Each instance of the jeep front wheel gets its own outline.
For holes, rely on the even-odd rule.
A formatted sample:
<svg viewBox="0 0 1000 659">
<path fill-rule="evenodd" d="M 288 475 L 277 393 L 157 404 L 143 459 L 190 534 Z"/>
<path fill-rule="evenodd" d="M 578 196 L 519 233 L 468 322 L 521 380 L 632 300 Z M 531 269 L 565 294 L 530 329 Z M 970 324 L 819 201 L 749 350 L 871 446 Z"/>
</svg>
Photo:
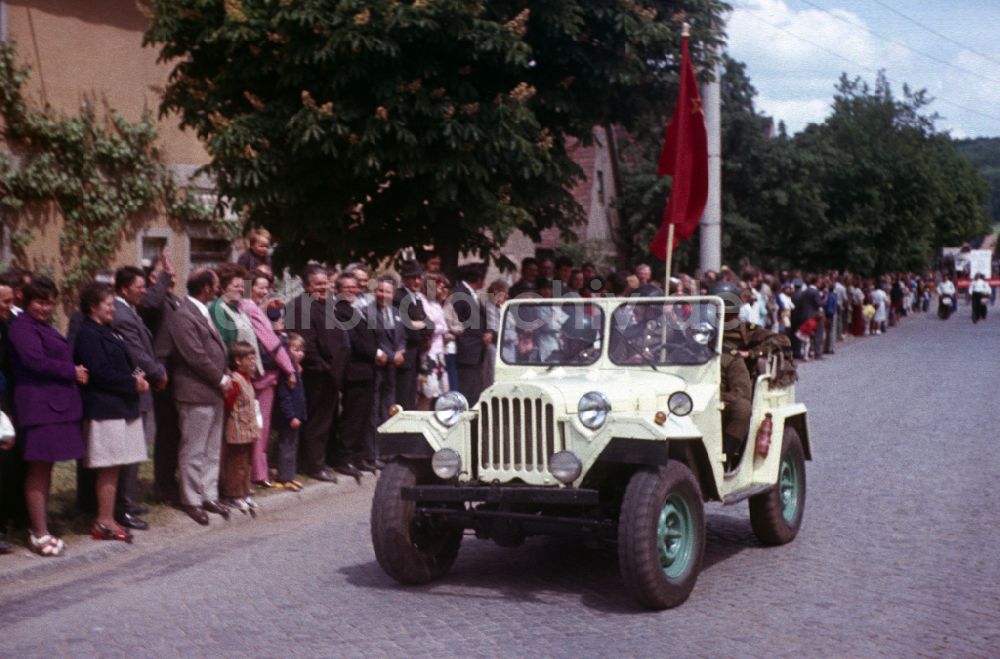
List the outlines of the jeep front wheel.
<svg viewBox="0 0 1000 659">
<path fill-rule="evenodd" d="M 760 541 L 768 545 L 778 545 L 787 543 L 794 539 L 801 525 L 805 501 L 806 483 L 804 454 L 799 436 L 794 428 L 786 425 L 783 435 L 782 447 L 777 484 L 770 491 L 749 498 L 750 521 L 753 532 Z"/>
<path fill-rule="evenodd" d="M 697 580 L 705 547 L 705 528 L 703 502 L 699 484 L 687 466 L 680 462 L 672 461 L 659 470 L 641 469 L 632 476 L 622 502 L 618 533 L 618 548 L 620 567 L 626 589 L 642 606 L 654 609 L 664 609 L 679 605 L 687 599 Z"/>
<path fill-rule="evenodd" d="M 386 465 L 377 482 L 372 504 L 371 523 L 372 542 L 378 563 L 387 574 L 403 584 L 424 584 L 447 575 L 456 559 L 463 533 L 463 529 L 447 526 L 441 518 L 417 516 L 415 502 L 401 499 L 401 488 L 418 484 L 421 471 L 418 464 L 411 461 L 397 459 Z"/>
</svg>

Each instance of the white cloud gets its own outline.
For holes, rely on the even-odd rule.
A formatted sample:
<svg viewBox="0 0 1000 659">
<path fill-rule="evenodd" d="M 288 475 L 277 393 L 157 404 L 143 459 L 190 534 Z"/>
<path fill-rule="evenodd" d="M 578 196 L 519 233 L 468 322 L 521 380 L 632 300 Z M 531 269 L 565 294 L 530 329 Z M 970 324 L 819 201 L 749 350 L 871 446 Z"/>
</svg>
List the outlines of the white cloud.
<svg viewBox="0 0 1000 659">
<path fill-rule="evenodd" d="M 776 99 L 761 95 L 757 98 L 757 109 L 774 118 L 776 126 L 779 120 L 783 120 L 788 128 L 789 132 L 794 132 L 803 128 L 810 123 L 821 123 L 829 113 L 832 100 L 831 98 L 799 99 Z"/>
<path fill-rule="evenodd" d="M 737 59 L 748 63 L 748 75 L 760 93 L 758 103 L 761 110 L 779 120 L 784 120 L 791 132 L 801 130 L 807 123 L 821 121 L 828 113 L 835 86 L 842 72 L 872 80 L 876 70 L 886 68 L 892 78 L 892 70 L 904 68 L 910 64 L 912 53 L 899 45 L 876 37 L 865 29 L 866 25 L 859 16 L 849 11 L 833 8 L 826 12 L 813 9 L 794 10 L 783 0 L 745 0 L 736 4 L 727 26 L 730 53 Z"/>
</svg>

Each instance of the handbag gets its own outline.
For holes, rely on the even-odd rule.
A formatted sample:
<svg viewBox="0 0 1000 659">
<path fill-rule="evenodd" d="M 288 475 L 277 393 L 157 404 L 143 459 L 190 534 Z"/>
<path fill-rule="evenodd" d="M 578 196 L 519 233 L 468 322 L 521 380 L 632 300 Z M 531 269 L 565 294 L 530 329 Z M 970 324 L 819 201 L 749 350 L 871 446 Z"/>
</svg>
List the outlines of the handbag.
<svg viewBox="0 0 1000 659">
<path fill-rule="evenodd" d="M 15 429 L 9 417 L 4 412 L 0 411 L 0 443 L 5 443 L 15 438 Z"/>
</svg>

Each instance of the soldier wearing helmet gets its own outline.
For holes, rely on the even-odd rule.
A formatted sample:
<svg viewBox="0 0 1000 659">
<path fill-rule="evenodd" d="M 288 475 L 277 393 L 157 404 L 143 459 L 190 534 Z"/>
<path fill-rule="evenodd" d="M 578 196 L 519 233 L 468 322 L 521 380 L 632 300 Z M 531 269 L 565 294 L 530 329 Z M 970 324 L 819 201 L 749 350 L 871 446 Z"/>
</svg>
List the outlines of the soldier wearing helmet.
<svg viewBox="0 0 1000 659">
<path fill-rule="evenodd" d="M 794 371 L 794 366 L 790 356 L 791 344 L 787 337 L 752 324 L 738 321 L 741 288 L 730 280 L 713 283 L 708 294 L 721 297 L 724 303 L 725 317 L 723 340 L 723 352 L 720 358 L 721 370 L 721 398 L 725 405 L 722 415 L 724 448 L 727 458 L 727 469 L 735 468 L 749 434 L 752 411 L 753 375 L 757 373 L 758 360 L 765 358 L 773 351 L 779 351 Z"/>
</svg>

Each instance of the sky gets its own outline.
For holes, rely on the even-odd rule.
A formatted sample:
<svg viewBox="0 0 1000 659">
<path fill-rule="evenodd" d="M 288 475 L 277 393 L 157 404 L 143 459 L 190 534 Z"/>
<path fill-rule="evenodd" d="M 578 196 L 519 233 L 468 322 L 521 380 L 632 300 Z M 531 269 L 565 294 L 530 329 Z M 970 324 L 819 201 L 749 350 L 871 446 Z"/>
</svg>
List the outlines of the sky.
<svg viewBox="0 0 1000 659">
<path fill-rule="evenodd" d="M 873 82 L 878 69 L 884 69 L 894 93 L 901 96 L 903 82 L 915 89 L 925 89 L 935 101 L 924 110 L 941 115 L 936 128 L 948 131 L 955 138 L 1000 136 L 1000 0 L 729 0 L 733 8 L 727 24 L 729 55 L 746 63 L 748 75 L 757 91 L 757 110 L 784 122 L 791 134 L 811 123 L 821 122 L 829 113 L 835 87 L 842 72 Z"/>
</svg>

